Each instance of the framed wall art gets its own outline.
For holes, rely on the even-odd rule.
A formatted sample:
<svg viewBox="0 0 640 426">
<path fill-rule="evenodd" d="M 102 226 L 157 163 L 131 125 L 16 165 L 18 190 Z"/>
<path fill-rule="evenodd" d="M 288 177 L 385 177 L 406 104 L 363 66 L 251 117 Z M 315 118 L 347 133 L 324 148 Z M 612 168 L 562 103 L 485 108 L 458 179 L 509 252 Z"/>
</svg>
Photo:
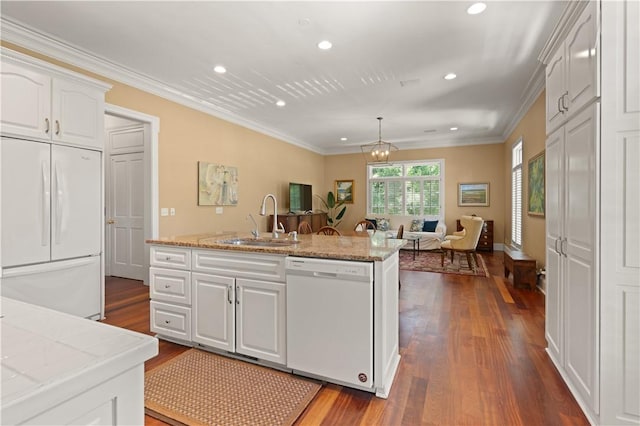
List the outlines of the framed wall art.
<svg viewBox="0 0 640 426">
<path fill-rule="evenodd" d="M 489 206 L 489 183 L 458 183 L 458 206 Z"/>
<path fill-rule="evenodd" d="M 341 202 L 345 204 L 352 204 L 354 201 L 354 180 L 335 180 L 335 196 L 337 202 Z"/>
<path fill-rule="evenodd" d="M 227 166 L 205 162 L 198 162 L 198 206 L 222 206 L 237 205 L 238 201 L 238 171 L 236 167 Z"/>
<path fill-rule="evenodd" d="M 545 213 L 545 152 L 543 151 L 528 161 L 528 214 L 531 215 L 544 217 Z"/>
</svg>

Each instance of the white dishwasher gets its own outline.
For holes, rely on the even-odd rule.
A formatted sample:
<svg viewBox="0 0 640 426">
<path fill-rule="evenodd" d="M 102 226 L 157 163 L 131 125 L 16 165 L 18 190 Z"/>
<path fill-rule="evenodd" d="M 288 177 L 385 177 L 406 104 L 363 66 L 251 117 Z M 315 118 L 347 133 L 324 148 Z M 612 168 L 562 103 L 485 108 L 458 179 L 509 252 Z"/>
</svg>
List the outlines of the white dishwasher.
<svg viewBox="0 0 640 426">
<path fill-rule="evenodd" d="M 295 372 L 362 389 L 373 389 L 373 263 L 297 257 L 286 257 L 287 305 L 287 366 Z"/>
</svg>

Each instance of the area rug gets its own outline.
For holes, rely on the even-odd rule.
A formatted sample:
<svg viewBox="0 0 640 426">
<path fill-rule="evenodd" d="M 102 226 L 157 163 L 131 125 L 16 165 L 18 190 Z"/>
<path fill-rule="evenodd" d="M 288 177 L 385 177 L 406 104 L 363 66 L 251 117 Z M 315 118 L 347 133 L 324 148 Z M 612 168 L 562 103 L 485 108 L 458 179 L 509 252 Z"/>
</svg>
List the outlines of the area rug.
<svg viewBox="0 0 640 426">
<path fill-rule="evenodd" d="M 320 384 L 282 372 L 213 354 L 202 350 L 191 349 L 145 374 L 145 413 L 170 424 L 183 425 L 292 425 L 321 388 Z"/>
<path fill-rule="evenodd" d="M 412 250 L 400 250 L 399 259 L 400 257 L 400 270 L 406 270 L 445 273 L 475 276 L 483 276 L 488 277 L 486 265 L 481 255 L 477 254 L 479 264 L 475 272 L 467 265 L 466 256 L 455 255 L 453 264 L 449 256 L 445 256 L 444 267 L 441 266 L 441 256 L 440 252 L 420 251 L 416 254 L 415 259 Z"/>
</svg>

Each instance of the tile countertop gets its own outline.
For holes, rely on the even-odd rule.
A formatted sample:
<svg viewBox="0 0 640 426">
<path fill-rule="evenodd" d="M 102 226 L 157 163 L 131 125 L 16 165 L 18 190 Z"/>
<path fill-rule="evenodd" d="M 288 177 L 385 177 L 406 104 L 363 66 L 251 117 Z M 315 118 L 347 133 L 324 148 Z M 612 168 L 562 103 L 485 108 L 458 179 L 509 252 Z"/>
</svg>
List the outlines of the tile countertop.
<svg viewBox="0 0 640 426">
<path fill-rule="evenodd" d="M 155 240 L 146 240 L 150 244 L 168 245 L 194 248 L 217 249 L 262 253 L 268 253 L 307 257 L 362 261 L 381 261 L 396 253 L 407 241 L 387 238 L 386 232 L 377 232 L 370 236 L 365 233 L 352 233 L 348 236 L 332 236 L 312 234 L 298 235 L 299 243 L 294 245 L 275 247 L 233 245 L 220 241 L 236 238 L 252 238 L 249 233 L 219 232 L 220 233 L 200 234 L 162 238 Z M 263 233 L 260 238 L 269 238 L 272 233 Z"/>
<path fill-rule="evenodd" d="M 0 298 L 1 354 L 0 358 L 2 420 L 29 413 L 34 415 L 66 400 L 79 392 L 144 362 L 158 354 L 158 340 L 154 337 L 78 317 L 7 298 Z"/>
</svg>

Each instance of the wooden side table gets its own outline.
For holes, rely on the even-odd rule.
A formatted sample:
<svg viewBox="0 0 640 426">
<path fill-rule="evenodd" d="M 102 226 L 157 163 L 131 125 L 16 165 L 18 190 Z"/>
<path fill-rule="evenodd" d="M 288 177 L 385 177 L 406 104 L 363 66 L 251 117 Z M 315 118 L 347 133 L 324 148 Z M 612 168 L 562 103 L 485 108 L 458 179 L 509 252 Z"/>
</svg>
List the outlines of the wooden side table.
<svg viewBox="0 0 640 426">
<path fill-rule="evenodd" d="M 476 247 L 476 250 L 481 251 L 488 251 L 493 252 L 494 234 L 494 225 L 493 220 L 484 220 L 483 229 Z M 460 220 L 456 220 L 456 231 L 461 231 L 463 228 L 460 223 Z"/>
</svg>

